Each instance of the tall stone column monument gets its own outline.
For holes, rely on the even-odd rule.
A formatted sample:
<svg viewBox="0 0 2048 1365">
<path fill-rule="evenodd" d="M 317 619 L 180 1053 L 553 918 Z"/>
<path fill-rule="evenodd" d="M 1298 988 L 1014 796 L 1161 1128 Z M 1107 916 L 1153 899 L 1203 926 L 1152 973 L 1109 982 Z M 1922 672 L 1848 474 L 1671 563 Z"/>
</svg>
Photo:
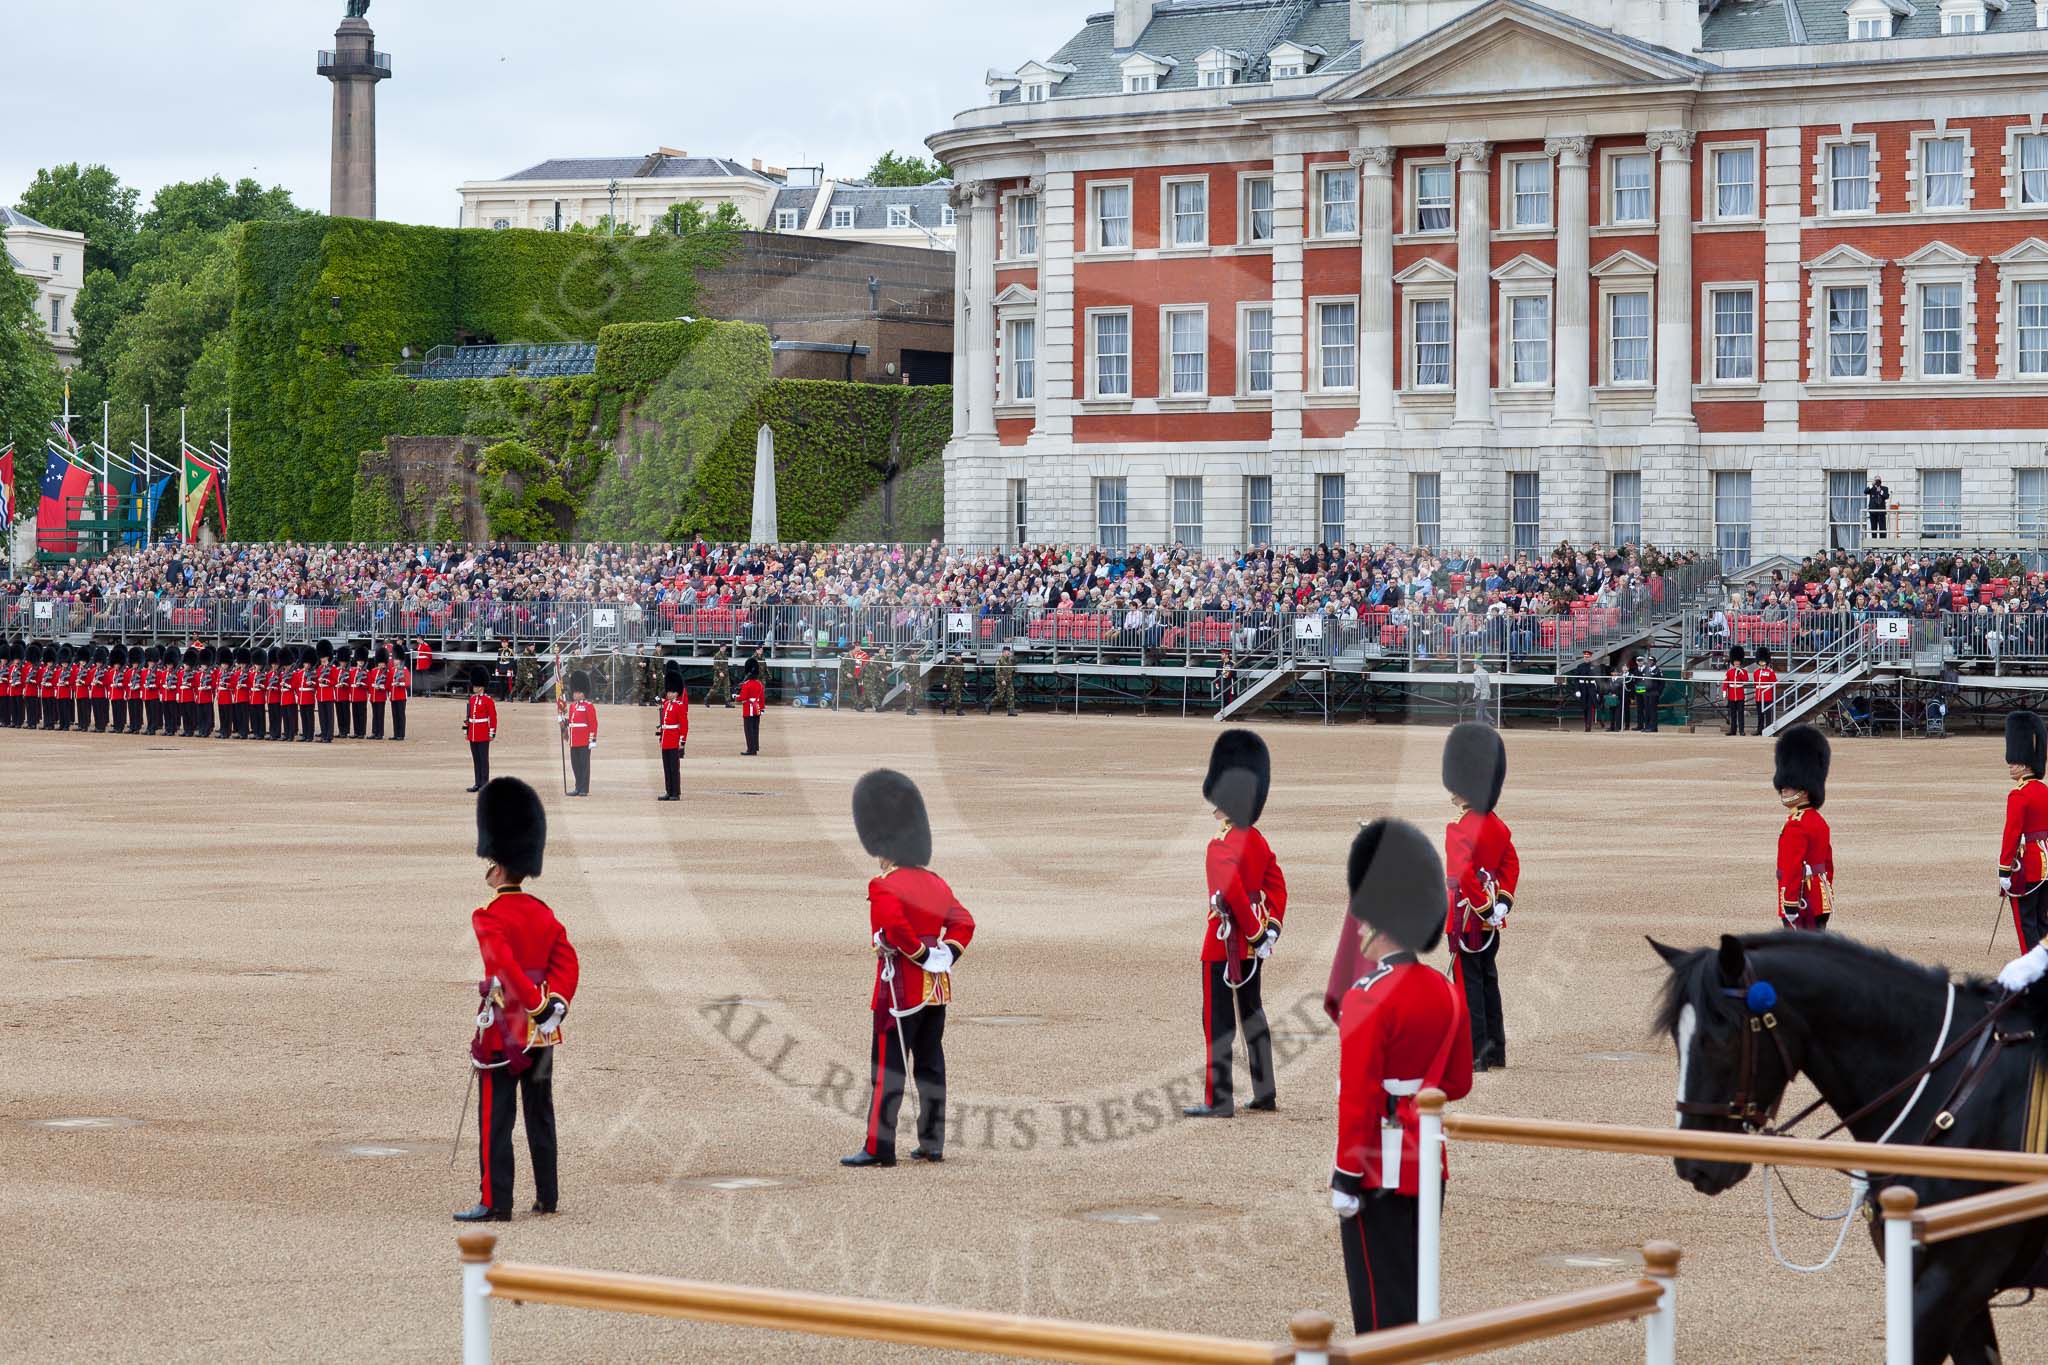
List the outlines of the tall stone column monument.
<svg viewBox="0 0 2048 1365">
<path fill-rule="evenodd" d="M 376 217 L 376 86 L 392 75 L 390 56 L 376 50 L 374 34 L 364 16 L 371 0 L 348 0 L 347 15 L 336 30 L 333 49 L 319 51 L 317 72 L 333 84 L 330 216 L 369 219 Z"/>
</svg>

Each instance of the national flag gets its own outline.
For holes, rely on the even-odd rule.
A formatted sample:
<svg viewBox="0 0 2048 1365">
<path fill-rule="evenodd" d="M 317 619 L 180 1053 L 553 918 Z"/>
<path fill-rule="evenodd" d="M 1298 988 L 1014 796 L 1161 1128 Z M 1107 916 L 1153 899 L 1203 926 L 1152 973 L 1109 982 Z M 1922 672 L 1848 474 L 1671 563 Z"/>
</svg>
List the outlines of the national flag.
<svg viewBox="0 0 2048 1365">
<path fill-rule="evenodd" d="M 217 469 L 198 459 L 188 447 L 183 452 L 182 504 L 181 525 L 184 537 L 189 542 L 196 539 L 199 526 L 211 503 L 221 539 L 226 539 L 224 497 Z"/>
<path fill-rule="evenodd" d="M 153 527 L 162 497 L 172 480 L 168 475 L 149 485 L 140 501 L 144 504 L 140 512 L 145 528 Z M 131 531 L 123 533 L 124 542 L 131 545 L 143 544 L 148 532 L 144 531 Z"/>
<path fill-rule="evenodd" d="M 38 549 L 53 553 L 76 553 L 77 537 L 76 532 L 67 532 L 74 515 L 83 509 L 82 499 L 92 480 L 91 472 L 73 463 L 53 445 L 46 452 L 46 463 L 41 485 L 36 525 Z"/>
<path fill-rule="evenodd" d="M 58 419 L 52 419 L 50 426 L 53 432 L 68 452 L 75 454 L 79 448 L 77 442 L 70 434 L 66 425 Z"/>
<path fill-rule="evenodd" d="M 0 528 L 11 528 L 14 517 L 14 447 L 11 442 L 0 453 Z"/>
</svg>

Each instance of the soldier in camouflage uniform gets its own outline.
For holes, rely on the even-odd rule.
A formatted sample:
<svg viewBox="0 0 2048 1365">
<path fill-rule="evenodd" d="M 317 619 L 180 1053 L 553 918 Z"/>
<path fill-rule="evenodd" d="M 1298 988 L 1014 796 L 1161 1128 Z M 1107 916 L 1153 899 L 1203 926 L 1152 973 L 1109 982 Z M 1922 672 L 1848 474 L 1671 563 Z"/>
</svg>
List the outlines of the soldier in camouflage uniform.
<svg viewBox="0 0 2048 1365">
<path fill-rule="evenodd" d="M 897 665 L 901 671 L 902 680 L 906 685 L 906 716 L 917 715 L 920 692 L 924 690 L 925 683 L 919 676 L 915 650 L 907 646 L 899 649 Z"/>
<path fill-rule="evenodd" d="M 1007 715 L 1013 717 L 1017 715 L 1015 685 L 1015 663 L 1011 647 L 1005 646 L 997 663 L 995 673 L 993 704 L 1005 706 Z M 985 706 L 985 714 L 991 710 L 992 706 Z"/>
<path fill-rule="evenodd" d="M 877 712 L 881 710 L 888 691 L 889 661 L 885 652 L 878 649 L 872 653 L 862 671 L 862 686 L 865 709 Z"/>
<path fill-rule="evenodd" d="M 857 705 L 857 686 L 854 660 L 851 654 L 842 653 L 839 658 L 836 684 L 834 694 L 834 709 Z"/>
<path fill-rule="evenodd" d="M 950 656 L 945 666 L 944 682 L 945 690 L 945 705 L 941 709 L 942 715 L 949 707 L 956 716 L 965 716 L 963 697 L 964 682 L 962 656 L 957 652 Z"/>
<path fill-rule="evenodd" d="M 653 652 L 642 654 L 638 664 L 640 704 L 644 706 L 655 706 L 660 701 L 662 680 L 661 661 Z"/>
<path fill-rule="evenodd" d="M 712 667 L 712 682 L 706 698 L 706 705 L 723 705 L 729 709 L 734 706 L 727 647 L 722 645 L 715 651 Z"/>
<path fill-rule="evenodd" d="M 535 645 L 529 643 L 524 652 L 516 659 L 514 693 L 517 699 L 523 701 L 535 700 L 540 686 L 541 668 Z"/>
</svg>

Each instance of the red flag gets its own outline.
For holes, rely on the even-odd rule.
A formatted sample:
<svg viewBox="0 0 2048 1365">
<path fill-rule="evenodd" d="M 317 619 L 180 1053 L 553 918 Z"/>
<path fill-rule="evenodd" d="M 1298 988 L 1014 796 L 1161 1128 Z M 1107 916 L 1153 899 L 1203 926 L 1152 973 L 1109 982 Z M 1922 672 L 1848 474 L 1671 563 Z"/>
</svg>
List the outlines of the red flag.
<svg viewBox="0 0 2048 1365">
<path fill-rule="evenodd" d="M 10 443 L 0 454 L 0 527 L 11 527 L 14 516 L 15 503 L 14 488 L 14 447 Z"/>
</svg>

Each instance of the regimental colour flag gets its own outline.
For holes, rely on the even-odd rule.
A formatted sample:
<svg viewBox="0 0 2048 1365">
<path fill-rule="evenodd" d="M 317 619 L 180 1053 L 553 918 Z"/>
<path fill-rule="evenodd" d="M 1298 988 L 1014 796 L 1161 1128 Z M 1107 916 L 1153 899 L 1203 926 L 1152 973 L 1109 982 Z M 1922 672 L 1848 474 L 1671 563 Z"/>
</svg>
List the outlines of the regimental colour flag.
<svg viewBox="0 0 2048 1365">
<path fill-rule="evenodd" d="M 196 540 L 200 524 L 211 506 L 220 537 L 225 540 L 227 534 L 224 495 L 218 469 L 197 458 L 189 448 L 183 450 L 182 505 L 181 523 L 183 534 L 188 543 Z"/>
</svg>

